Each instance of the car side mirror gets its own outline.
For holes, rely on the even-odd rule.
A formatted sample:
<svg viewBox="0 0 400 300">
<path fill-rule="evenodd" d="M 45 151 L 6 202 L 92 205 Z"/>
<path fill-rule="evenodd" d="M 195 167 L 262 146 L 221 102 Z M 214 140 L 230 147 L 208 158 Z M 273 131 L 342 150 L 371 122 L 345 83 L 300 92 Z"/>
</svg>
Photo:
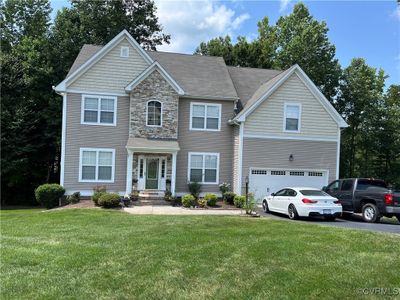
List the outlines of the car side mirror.
<svg viewBox="0 0 400 300">
<path fill-rule="evenodd" d="M 323 186 L 322 189 L 322 191 L 327 191 L 327 186 Z"/>
<path fill-rule="evenodd" d="M 275 193 L 271 193 L 271 196 L 274 197 L 275 195 Z"/>
</svg>

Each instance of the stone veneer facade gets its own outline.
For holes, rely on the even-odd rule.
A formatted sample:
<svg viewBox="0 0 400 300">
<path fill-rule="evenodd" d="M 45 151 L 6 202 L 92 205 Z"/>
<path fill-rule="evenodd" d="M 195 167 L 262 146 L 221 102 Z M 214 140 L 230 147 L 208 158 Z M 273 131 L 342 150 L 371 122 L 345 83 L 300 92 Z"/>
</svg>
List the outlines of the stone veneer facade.
<svg viewBox="0 0 400 300">
<path fill-rule="evenodd" d="M 178 121 L 178 108 L 179 96 L 159 72 L 156 70 L 132 90 L 130 97 L 130 122 L 129 133 L 130 137 L 169 139 L 177 139 Z M 158 101 L 162 103 L 162 127 L 150 127 L 146 125 L 147 102 L 153 100 Z"/>
</svg>

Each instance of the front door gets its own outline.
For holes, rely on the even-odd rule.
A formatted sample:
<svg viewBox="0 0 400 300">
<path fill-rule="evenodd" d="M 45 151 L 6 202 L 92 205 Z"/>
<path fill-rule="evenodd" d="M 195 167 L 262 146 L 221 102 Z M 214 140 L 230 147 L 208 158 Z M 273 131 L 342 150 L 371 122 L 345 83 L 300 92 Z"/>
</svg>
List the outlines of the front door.
<svg viewBox="0 0 400 300">
<path fill-rule="evenodd" d="M 158 185 L 159 165 L 159 158 L 147 158 L 147 162 L 146 181 L 146 189 L 151 189 L 156 190 L 158 189 Z"/>
</svg>

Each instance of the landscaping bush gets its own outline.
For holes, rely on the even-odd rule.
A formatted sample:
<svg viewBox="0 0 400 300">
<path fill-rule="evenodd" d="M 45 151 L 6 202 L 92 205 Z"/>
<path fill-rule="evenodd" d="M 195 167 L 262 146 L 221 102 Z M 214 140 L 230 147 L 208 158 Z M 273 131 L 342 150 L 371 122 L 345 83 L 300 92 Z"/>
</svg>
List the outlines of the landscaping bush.
<svg viewBox="0 0 400 300">
<path fill-rule="evenodd" d="M 253 193 L 248 193 L 248 201 L 244 203 L 243 208 L 245 209 L 246 213 L 251 215 L 254 210 L 255 212 L 255 205 L 256 207 L 254 195 Z"/>
<path fill-rule="evenodd" d="M 139 191 L 135 191 L 137 190 L 134 191 L 129 194 L 129 197 L 132 202 L 133 201 L 138 201 L 139 199 Z"/>
<path fill-rule="evenodd" d="M 225 182 L 224 182 L 220 184 L 219 187 L 220 190 L 222 194 L 223 195 L 230 190 L 230 184 Z"/>
<path fill-rule="evenodd" d="M 244 196 L 236 195 L 234 198 L 234 204 L 237 208 L 241 208 L 244 207 L 246 201 L 246 197 Z"/>
<path fill-rule="evenodd" d="M 171 201 L 172 197 L 172 193 L 171 191 L 167 189 L 164 194 L 164 200 L 167 201 Z"/>
<path fill-rule="evenodd" d="M 98 204 L 103 207 L 106 208 L 111 208 L 120 206 L 120 195 L 116 193 L 103 193 L 98 200 Z"/>
<path fill-rule="evenodd" d="M 215 206 L 218 198 L 217 195 L 211 193 L 207 193 L 204 197 L 204 198 L 207 202 L 208 206 Z"/>
<path fill-rule="evenodd" d="M 234 199 L 236 195 L 234 192 L 226 192 L 223 194 L 223 198 L 226 203 L 230 204 L 234 204 Z"/>
<path fill-rule="evenodd" d="M 58 184 L 44 184 L 38 187 L 37 187 L 35 191 L 35 195 L 36 199 L 39 203 L 47 208 L 52 208 L 58 205 L 59 203 L 59 199 L 64 195 L 65 191 L 64 187 Z"/>
<path fill-rule="evenodd" d="M 204 208 L 205 208 L 207 204 L 207 200 L 205 199 L 200 199 L 196 202 L 198 202 L 199 207 Z"/>
<path fill-rule="evenodd" d="M 189 207 L 194 205 L 195 197 L 193 195 L 189 194 L 184 194 L 186 195 L 182 196 L 182 205 L 185 207 Z"/>
<path fill-rule="evenodd" d="M 198 200 L 201 189 L 201 184 L 197 182 L 191 182 L 188 184 L 188 188 L 191 194 L 196 200 L 197 198 Z"/>
<path fill-rule="evenodd" d="M 93 202 L 94 202 L 96 206 L 99 206 L 99 198 L 103 195 L 107 193 L 105 192 L 99 191 L 95 191 L 92 196 L 91 198 Z"/>
<path fill-rule="evenodd" d="M 81 202 L 80 201 L 80 192 L 76 192 L 74 193 L 67 198 L 68 202 L 69 203 L 73 204 Z"/>
</svg>

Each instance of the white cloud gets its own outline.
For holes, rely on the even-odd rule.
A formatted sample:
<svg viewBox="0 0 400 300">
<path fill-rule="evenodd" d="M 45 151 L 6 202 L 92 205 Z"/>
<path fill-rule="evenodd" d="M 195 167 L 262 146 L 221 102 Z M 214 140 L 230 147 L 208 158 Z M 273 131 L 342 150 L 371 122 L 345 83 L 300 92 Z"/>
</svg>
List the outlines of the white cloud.
<svg viewBox="0 0 400 300">
<path fill-rule="evenodd" d="M 174 1 L 156 0 L 157 11 L 157 15 L 165 33 L 171 34 L 171 44 L 167 45 L 157 46 L 158 50 L 165 51 L 189 53 L 193 53 L 195 49 L 201 41 L 206 41 L 217 36 L 234 35 L 244 22 L 250 18 L 249 14 L 245 13 L 239 14 L 232 9 L 223 4 L 218 3 L 211 0 L 196 0 Z"/>
<path fill-rule="evenodd" d="M 291 1 L 292 0 L 280 0 L 280 7 L 279 12 L 283 13 L 284 12 L 286 11 Z"/>
<path fill-rule="evenodd" d="M 397 6 L 393 13 L 393 14 L 400 22 L 400 4 L 397 4 Z"/>
</svg>

